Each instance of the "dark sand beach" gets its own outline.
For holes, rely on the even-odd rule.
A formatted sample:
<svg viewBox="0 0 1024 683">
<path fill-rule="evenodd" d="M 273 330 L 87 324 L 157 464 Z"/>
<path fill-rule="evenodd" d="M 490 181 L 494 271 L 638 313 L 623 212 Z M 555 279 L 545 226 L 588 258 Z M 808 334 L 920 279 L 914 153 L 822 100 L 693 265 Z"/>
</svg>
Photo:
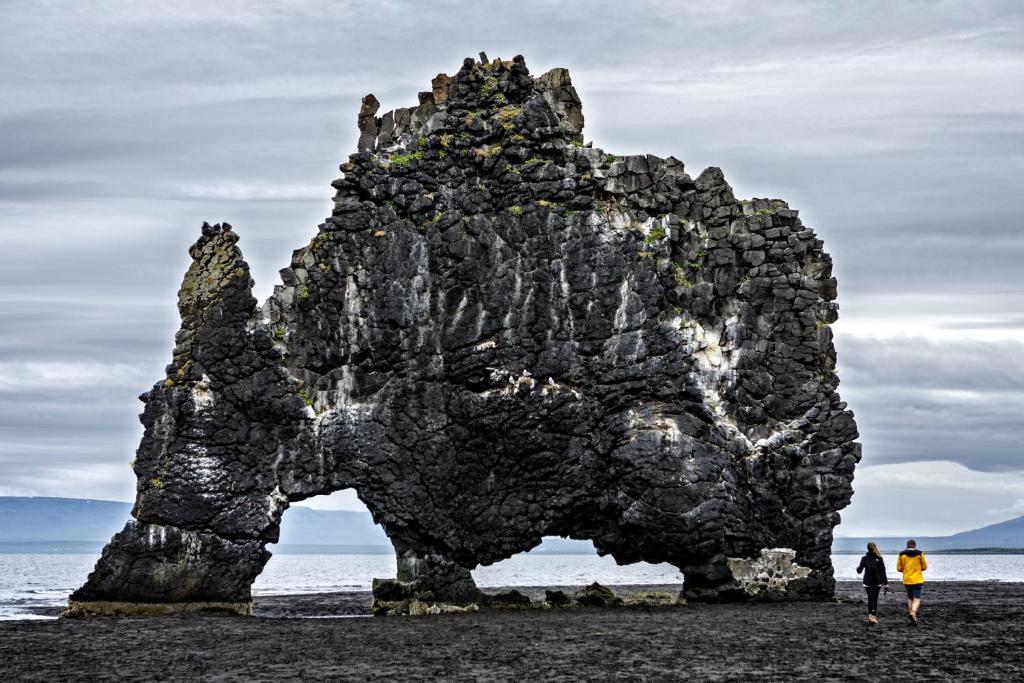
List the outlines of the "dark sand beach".
<svg viewBox="0 0 1024 683">
<path fill-rule="evenodd" d="M 856 583 L 840 583 L 837 602 L 824 604 L 685 605 L 681 607 L 500 611 L 422 617 L 367 618 L 369 594 L 357 593 L 264 597 L 256 601 L 256 617 L 191 616 L 0 622 L 0 678 L 4 680 L 416 680 L 795 680 L 932 680 L 1017 681 L 1024 676 L 1024 583 L 927 583 L 920 628 L 907 625 L 899 594 L 882 597 L 879 626 L 865 623 L 862 588 Z M 655 587 L 617 587 L 619 595 Z M 537 597 L 543 591 L 522 589 Z"/>
</svg>

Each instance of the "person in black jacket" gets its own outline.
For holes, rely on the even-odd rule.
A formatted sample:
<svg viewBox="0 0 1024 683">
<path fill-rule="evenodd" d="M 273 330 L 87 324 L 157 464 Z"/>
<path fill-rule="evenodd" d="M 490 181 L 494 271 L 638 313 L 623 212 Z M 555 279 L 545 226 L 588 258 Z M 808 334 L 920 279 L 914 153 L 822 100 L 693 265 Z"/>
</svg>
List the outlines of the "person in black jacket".
<svg viewBox="0 0 1024 683">
<path fill-rule="evenodd" d="M 877 615 L 878 597 L 883 586 L 888 592 L 888 582 L 885 569 L 884 561 L 875 543 L 871 542 L 867 544 L 867 553 L 863 556 L 857 569 L 858 574 L 864 573 L 863 580 L 868 599 L 868 621 L 873 624 L 878 622 Z"/>
</svg>

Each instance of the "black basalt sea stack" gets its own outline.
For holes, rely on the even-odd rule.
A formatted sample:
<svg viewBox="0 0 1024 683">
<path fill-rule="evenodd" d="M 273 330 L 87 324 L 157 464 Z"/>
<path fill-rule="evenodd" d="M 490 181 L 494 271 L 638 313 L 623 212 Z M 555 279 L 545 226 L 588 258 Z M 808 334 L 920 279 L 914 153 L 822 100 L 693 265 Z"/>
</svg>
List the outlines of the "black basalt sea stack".
<svg viewBox="0 0 1024 683">
<path fill-rule="evenodd" d="M 682 570 L 688 600 L 825 598 L 835 589 L 829 547 L 861 453 L 853 416 L 838 396 L 831 325 L 837 318 L 836 283 L 822 243 L 783 200 L 737 200 L 717 167 L 690 178 L 679 160 L 645 155 L 617 157 L 583 144 L 581 102 L 564 68 L 533 78 L 520 56 L 510 60 L 467 60 L 455 76 L 438 75 L 417 106 L 377 115 L 378 101 L 370 94 L 358 114 L 359 150 L 342 166 L 332 213 L 307 246 L 296 250 L 271 298 L 260 308 L 230 225 L 204 226 L 178 297 L 182 323 L 167 376 L 143 396 L 145 433 L 134 463 L 139 488 L 131 522 L 111 540 L 87 583 L 71 597 L 70 614 L 163 612 L 181 609 L 250 609 L 250 585 L 263 568 L 289 502 L 353 487 L 395 545 L 398 578 L 375 582 L 375 598 L 382 604 L 415 600 L 453 605 L 485 602 L 469 571 L 532 548 L 546 535 L 586 539 L 621 563 L 666 561 Z"/>
</svg>

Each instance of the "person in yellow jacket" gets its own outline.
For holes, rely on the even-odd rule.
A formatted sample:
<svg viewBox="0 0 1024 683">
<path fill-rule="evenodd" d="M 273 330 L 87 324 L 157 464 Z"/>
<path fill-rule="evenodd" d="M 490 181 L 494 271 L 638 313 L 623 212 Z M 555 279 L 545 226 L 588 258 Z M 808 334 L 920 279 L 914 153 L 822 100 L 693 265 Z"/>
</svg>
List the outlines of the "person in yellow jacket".
<svg viewBox="0 0 1024 683">
<path fill-rule="evenodd" d="M 896 567 L 897 571 L 902 572 L 902 580 L 907 593 L 907 606 L 908 614 L 911 624 L 915 626 L 918 624 L 918 611 L 921 601 L 923 582 L 923 572 L 928 568 L 926 559 L 923 553 L 917 549 L 915 539 L 907 540 L 907 547 L 899 554 Z"/>
</svg>

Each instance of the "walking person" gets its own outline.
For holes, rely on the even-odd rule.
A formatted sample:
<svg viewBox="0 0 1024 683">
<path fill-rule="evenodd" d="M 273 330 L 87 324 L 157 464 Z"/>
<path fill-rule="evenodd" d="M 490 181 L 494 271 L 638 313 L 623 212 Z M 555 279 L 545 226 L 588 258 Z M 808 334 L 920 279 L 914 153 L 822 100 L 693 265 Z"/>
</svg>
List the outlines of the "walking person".
<svg viewBox="0 0 1024 683">
<path fill-rule="evenodd" d="M 918 626 L 918 611 L 920 606 L 923 586 L 923 573 L 928 567 L 924 554 L 917 547 L 916 541 L 912 539 L 907 541 L 907 547 L 899 554 L 896 567 L 898 571 L 902 572 L 902 580 L 907 593 L 907 607 L 910 623 L 914 626 Z"/>
<path fill-rule="evenodd" d="M 875 543 L 869 542 L 867 546 L 867 552 L 862 558 L 856 570 L 858 574 L 863 573 L 863 583 L 867 594 L 868 604 L 868 622 L 872 624 L 878 623 L 877 612 L 879 594 L 883 587 L 888 593 L 888 582 L 883 558 Z"/>
</svg>

